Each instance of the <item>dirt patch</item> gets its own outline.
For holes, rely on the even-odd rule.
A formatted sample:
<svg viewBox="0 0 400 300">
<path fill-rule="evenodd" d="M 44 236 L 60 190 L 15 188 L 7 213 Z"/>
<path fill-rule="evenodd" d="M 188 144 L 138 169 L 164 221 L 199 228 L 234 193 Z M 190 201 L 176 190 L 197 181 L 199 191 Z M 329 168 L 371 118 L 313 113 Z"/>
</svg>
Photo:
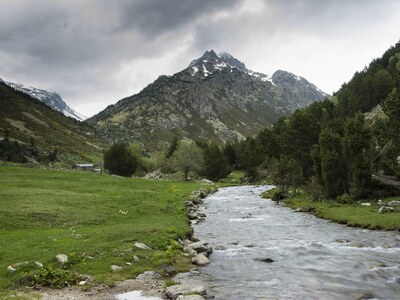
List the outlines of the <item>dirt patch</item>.
<svg viewBox="0 0 400 300">
<path fill-rule="evenodd" d="M 95 286 L 90 288 L 78 287 L 72 287 L 59 290 L 45 288 L 35 293 L 42 297 L 42 300 L 83 300 L 87 299 L 106 300 L 116 299 L 116 295 L 132 291 L 139 290 L 143 292 L 143 295 L 157 297 L 165 299 L 163 284 L 165 283 L 161 280 L 140 280 L 132 279 L 117 283 L 112 287 L 105 285 Z"/>
</svg>

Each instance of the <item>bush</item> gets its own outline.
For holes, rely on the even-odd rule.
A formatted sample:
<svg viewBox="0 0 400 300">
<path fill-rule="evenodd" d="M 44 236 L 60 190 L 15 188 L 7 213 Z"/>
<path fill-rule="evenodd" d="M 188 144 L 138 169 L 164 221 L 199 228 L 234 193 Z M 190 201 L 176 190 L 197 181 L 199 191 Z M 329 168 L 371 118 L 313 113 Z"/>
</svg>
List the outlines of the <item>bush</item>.
<svg viewBox="0 0 400 300">
<path fill-rule="evenodd" d="M 337 201 L 342 204 L 350 204 L 354 202 L 354 198 L 350 195 L 346 193 L 342 194 L 342 195 L 337 197 Z"/>
<path fill-rule="evenodd" d="M 109 170 L 109 174 L 113 174 L 121 176 L 130 176 L 134 173 L 136 169 L 138 164 L 137 160 L 129 151 L 123 144 L 113 144 L 109 150 L 104 153 L 104 168 Z"/>
<path fill-rule="evenodd" d="M 50 266 L 45 268 L 35 271 L 30 272 L 27 276 L 23 277 L 20 281 L 21 284 L 32 286 L 45 286 L 53 288 L 59 288 L 68 287 L 74 285 L 76 285 L 85 278 L 81 275 L 68 269 L 54 269 Z"/>
</svg>

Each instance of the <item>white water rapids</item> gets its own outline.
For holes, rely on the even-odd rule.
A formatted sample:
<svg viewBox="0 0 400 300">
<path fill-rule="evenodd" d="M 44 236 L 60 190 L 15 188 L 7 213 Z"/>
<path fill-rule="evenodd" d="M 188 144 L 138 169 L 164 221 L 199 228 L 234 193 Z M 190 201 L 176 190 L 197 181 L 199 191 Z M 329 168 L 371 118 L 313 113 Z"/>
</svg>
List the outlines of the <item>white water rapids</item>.
<svg viewBox="0 0 400 300">
<path fill-rule="evenodd" d="M 373 231 L 348 227 L 320 219 L 305 213 L 295 213 L 291 209 L 277 205 L 271 201 L 259 197 L 260 193 L 266 190 L 267 186 L 241 186 L 221 189 L 216 193 L 206 198 L 203 211 L 207 216 L 206 221 L 193 226 L 196 236 L 202 240 L 208 241 L 215 251 L 210 257 L 211 262 L 208 266 L 179 275 L 175 278 L 182 283 L 201 283 L 207 286 L 208 294 L 214 295 L 216 299 L 391 299 L 400 300 L 400 232 Z"/>
</svg>

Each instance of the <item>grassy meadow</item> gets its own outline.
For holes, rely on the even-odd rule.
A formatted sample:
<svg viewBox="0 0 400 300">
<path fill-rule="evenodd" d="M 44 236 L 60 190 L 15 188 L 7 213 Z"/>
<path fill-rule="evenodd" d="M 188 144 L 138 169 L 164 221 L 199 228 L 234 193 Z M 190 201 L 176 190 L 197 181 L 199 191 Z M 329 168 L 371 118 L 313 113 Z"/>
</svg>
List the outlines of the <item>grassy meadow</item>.
<svg viewBox="0 0 400 300">
<path fill-rule="evenodd" d="M 178 270 L 188 268 L 189 262 L 178 251 L 174 251 L 174 239 L 185 236 L 190 230 L 186 217 L 184 203 L 192 191 L 199 188 L 201 184 L 194 182 L 183 182 L 153 181 L 131 178 L 114 177 L 92 173 L 0 166 L 0 290 L 16 289 L 23 285 L 26 276 L 34 274 L 38 270 L 32 265 L 38 261 L 46 267 L 60 268 L 55 259 L 56 255 L 62 253 L 69 256 L 69 267 L 71 271 L 93 276 L 92 284 L 103 283 L 111 284 L 118 280 L 134 277 L 145 270 L 157 270 L 162 272 L 162 263 L 174 263 Z M 9 265 L 28 262 L 25 267 L 19 268 L 14 272 L 6 271 Z M 134 242 L 140 242 L 150 246 L 153 250 L 142 250 L 133 246 Z M 111 271 L 110 265 L 121 265 L 122 269 L 116 272 Z M 134 260 L 134 256 L 139 257 L 139 262 Z"/>
</svg>

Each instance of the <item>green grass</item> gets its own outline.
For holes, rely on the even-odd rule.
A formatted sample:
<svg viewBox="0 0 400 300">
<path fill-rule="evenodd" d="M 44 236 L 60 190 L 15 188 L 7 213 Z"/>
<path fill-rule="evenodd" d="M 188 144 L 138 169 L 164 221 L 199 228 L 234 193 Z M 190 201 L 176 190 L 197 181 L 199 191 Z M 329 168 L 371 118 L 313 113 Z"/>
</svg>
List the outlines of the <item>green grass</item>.
<svg viewBox="0 0 400 300">
<path fill-rule="evenodd" d="M 322 202 L 311 201 L 310 197 L 304 192 L 295 197 L 286 199 L 285 202 L 288 206 L 294 209 L 301 208 L 303 211 L 312 212 L 318 217 L 331 220 L 335 222 L 352 226 L 371 229 L 394 230 L 400 231 L 400 209 L 396 208 L 394 212 L 382 214 L 378 213 L 379 206 L 377 205 L 377 201 L 360 201 L 372 203 L 370 207 L 363 206 L 359 203 L 349 204 L 341 204 L 334 200 L 329 200 Z M 390 198 L 383 199 L 384 201 L 399 200 L 400 197 L 392 197 Z"/>
<path fill-rule="evenodd" d="M 189 267 L 189 261 L 177 252 L 166 250 L 172 239 L 183 237 L 191 230 L 187 222 L 184 203 L 192 191 L 200 187 L 200 183 L 186 182 L 151 181 L 139 179 L 115 177 L 100 174 L 0 166 L 0 290 L 19 288 L 18 282 L 25 274 L 19 270 L 13 273 L 6 271 L 8 265 L 27 261 L 32 264 L 37 260 L 46 266 L 54 264 L 56 254 L 63 253 L 77 258 L 71 267 L 73 271 L 94 276 L 94 283 L 112 283 L 118 280 L 134 277 L 145 270 L 161 270 L 161 264 L 174 262 L 178 270 Z M 139 250 L 132 245 L 136 241 L 149 245 L 154 250 Z M 110 268 L 112 264 L 120 265 L 123 269 L 113 273 Z M 133 256 L 138 256 L 141 261 L 134 263 Z"/>
<path fill-rule="evenodd" d="M 244 171 L 240 170 L 233 170 L 228 176 L 224 178 L 219 180 L 216 184 L 219 187 L 234 186 L 239 185 L 241 184 L 241 180 L 244 176 Z"/>
<path fill-rule="evenodd" d="M 281 190 L 277 187 L 267 190 L 261 194 L 261 197 L 268 199 L 272 199 L 275 193 L 281 192 L 279 191 Z"/>
</svg>

